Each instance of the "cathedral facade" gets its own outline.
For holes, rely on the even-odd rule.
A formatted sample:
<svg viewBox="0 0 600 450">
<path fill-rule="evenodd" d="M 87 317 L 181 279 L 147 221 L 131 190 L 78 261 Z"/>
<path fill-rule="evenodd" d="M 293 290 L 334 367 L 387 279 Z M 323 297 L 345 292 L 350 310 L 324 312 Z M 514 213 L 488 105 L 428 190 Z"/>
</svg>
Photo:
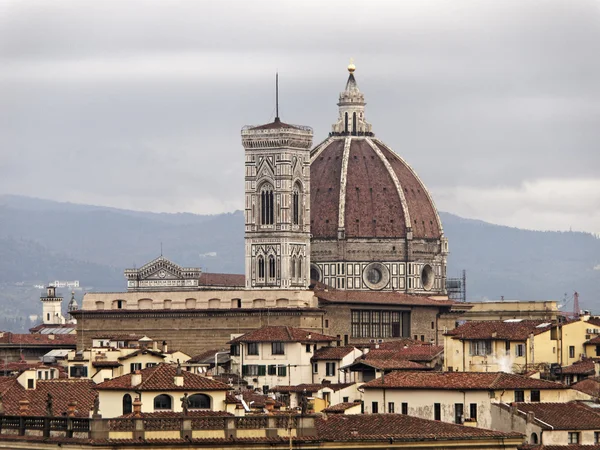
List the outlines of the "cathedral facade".
<svg viewBox="0 0 600 450">
<path fill-rule="evenodd" d="M 361 344 L 406 337 L 439 343 L 445 323 L 444 314 L 456 306 L 445 296 L 447 242 L 437 210 L 425 186 L 407 163 L 376 137 L 365 115 L 365 99 L 355 79 L 355 67 L 351 63 L 345 89 L 339 96 L 339 114 L 328 137 L 313 149 L 311 127 L 283 123 L 278 116 L 269 124 L 243 127 L 241 134 L 245 157 L 245 275 L 203 273 L 197 268 L 180 267 L 162 256 L 140 268 L 126 270 L 128 291 L 120 293 L 87 293 L 81 309 L 73 315 L 86 319 L 77 323 L 89 340 L 94 333 L 127 332 L 143 333 L 190 353 L 222 347 L 232 334 L 243 333 L 264 325 L 286 325 L 314 330 L 337 337 L 339 344 Z"/>
</svg>

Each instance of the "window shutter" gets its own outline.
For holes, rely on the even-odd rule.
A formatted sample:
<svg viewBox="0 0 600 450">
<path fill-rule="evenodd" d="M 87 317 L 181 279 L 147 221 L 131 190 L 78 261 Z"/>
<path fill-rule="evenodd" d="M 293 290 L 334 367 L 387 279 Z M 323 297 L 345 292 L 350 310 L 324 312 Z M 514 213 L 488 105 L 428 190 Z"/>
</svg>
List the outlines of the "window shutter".
<svg viewBox="0 0 600 450">
<path fill-rule="evenodd" d="M 266 374 L 266 366 L 264 365 L 259 365 L 258 368 L 258 376 L 265 376 Z"/>
<path fill-rule="evenodd" d="M 279 366 L 278 368 L 279 374 L 278 372 L 278 376 L 283 377 L 287 376 L 287 367 L 285 366 Z"/>
<path fill-rule="evenodd" d="M 242 376 L 247 376 L 248 374 L 248 367 L 247 365 L 243 365 L 242 368 Z"/>
</svg>

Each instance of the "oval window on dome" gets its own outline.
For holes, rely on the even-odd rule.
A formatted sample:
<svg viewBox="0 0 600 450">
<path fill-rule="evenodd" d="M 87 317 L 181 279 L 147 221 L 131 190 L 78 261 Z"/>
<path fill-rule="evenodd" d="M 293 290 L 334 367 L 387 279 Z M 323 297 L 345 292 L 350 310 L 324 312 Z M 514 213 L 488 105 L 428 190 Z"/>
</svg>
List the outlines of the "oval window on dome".
<svg viewBox="0 0 600 450">
<path fill-rule="evenodd" d="M 435 277 L 433 269 L 429 264 L 425 264 L 421 272 L 421 282 L 424 290 L 429 290 L 433 287 L 435 279 Z"/>
<path fill-rule="evenodd" d="M 366 285 L 369 289 L 374 290 L 380 290 L 384 288 L 389 284 L 390 278 L 390 273 L 388 268 L 383 264 L 378 262 L 374 262 L 367 265 L 364 270 L 362 276 L 364 285 Z"/>
</svg>

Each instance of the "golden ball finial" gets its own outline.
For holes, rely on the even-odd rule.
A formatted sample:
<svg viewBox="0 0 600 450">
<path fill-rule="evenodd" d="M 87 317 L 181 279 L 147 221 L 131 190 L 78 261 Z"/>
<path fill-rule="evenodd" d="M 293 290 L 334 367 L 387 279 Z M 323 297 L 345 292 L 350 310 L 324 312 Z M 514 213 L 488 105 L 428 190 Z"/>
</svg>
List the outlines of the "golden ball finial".
<svg viewBox="0 0 600 450">
<path fill-rule="evenodd" d="M 356 69 L 353 58 L 351 58 L 350 61 L 350 63 L 347 68 L 350 73 L 352 74 Z"/>
</svg>

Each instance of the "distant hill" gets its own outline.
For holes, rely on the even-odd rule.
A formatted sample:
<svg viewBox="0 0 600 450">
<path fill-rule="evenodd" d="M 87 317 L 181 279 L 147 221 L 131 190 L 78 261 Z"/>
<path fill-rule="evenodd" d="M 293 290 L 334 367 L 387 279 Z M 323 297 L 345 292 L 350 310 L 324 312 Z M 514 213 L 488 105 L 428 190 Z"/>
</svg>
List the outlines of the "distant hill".
<svg viewBox="0 0 600 450">
<path fill-rule="evenodd" d="M 83 285 L 105 290 L 120 290 L 125 288 L 123 269 L 144 264 L 160 254 L 162 242 L 163 254 L 181 265 L 200 266 L 204 271 L 244 273 L 244 228 L 242 211 L 218 215 L 164 214 L 131 211 L 112 208 L 56 202 L 17 196 L 0 196 L 0 285 L 13 286 L 18 282 L 43 283 L 56 279 L 79 279 Z M 467 291 L 469 300 L 494 299 L 553 299 L 561 301 L 566 292 L 570 298 L 574 290 L 579 291 L 583 308 L 597 309 L 596 304 L 600 299 L 600 240 L 591 234 L 575 232 L 546 232 L 522 230 L 459 217 L 448 213 L 440 213 L 450 247 L 448 276 L 459 276 L 464 268 L 467 272 Z M 0 309 L 6 301 L 5 294 L 0 293 Z M 23 299 L 36 307 L 35 299 Z"/>
</svg>

